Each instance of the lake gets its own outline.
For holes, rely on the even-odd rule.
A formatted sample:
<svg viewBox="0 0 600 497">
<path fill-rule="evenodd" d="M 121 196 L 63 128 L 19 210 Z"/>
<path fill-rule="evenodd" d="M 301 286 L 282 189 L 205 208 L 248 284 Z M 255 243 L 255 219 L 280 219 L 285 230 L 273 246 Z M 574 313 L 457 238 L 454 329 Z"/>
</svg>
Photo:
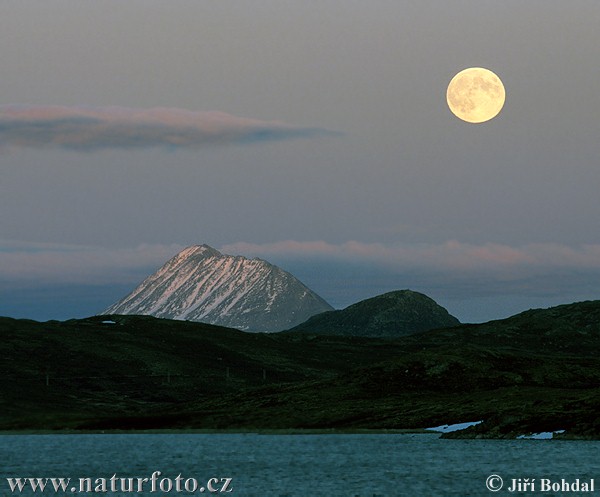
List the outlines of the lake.
<svg viewBox="0 0 600 497">
<path fill-rule="evenodd" d="M 209 489 L 234 491 L 216 495 L 259 497 L 337 496 L 342 497 L 404 496 L 569 495 L 590 495 L 584 493 L 540 492 L 543 478 L 547 485 L 564 484 L 581 486 L 597 476 L 596 492 L 600 492 L 600 441 L 526 440 L 442 440 L 435 434 L 321 434 L 281 435 L 248 433 L 244 434 L 122 434 L 0 435 L 0 496 L 34 495 L 27 482 L 22 492 L 11 490 L 8 478 L 70 478 L 66 494 L 81 493 L 80 478 L 84 490 L 105 490 L 104 495 L 128 495 L 140 485 L 144 495 L 209 495 Z M 506 491 L 514 479 L 536 478 L 534 492 L 527 488 L 512 492 Z M 494 494 L 486 488 L 486 481 L 495 489 L 501 481 L 492 475 L 497 475 L 505 481 L 503 490 Z M 55 495 L 50 481 L 43 494 Z"/>
</svg>

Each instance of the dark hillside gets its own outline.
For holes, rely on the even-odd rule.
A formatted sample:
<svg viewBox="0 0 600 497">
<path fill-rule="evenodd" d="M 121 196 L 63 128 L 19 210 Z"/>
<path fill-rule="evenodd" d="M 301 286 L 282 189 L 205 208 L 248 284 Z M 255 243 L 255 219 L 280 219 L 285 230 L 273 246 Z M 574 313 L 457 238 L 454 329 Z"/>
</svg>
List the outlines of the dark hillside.
<svg viewBox="0 0 600 497">
<path fill-rule="evenodd" d="M 459 320 L 452 316 L 432 299 L 420 293 L 407 290 L 391 292 L 358 302 L 342 310 L 324 312 L 310 318 L 306 321 L 290 330 L 332 335 L 378 337 L 399 337 L 427 330 L 454 326 L 459 324 Z"/>
<path fill-rule="evenodd" d="M 396 339 L 380 339 L 296 333 L 252 334 L 200 324 L 135 316 L 118 316 L 46 323 L 0 319 L 2 373 L 0 429 L 47 429 L 55 428 L 88 429 L 195 428 L 218 429 L 387 429 L 420 428 L 482 419 L 485 423 L 451 436 L 474 437 L 511 437 L 532 432 L 566 430 L 565 437 L 600 438 L 600 301 L 593 301 L 529 311 L 504 320 L 428 331 Z M 102 323 L 109 318 L 116 324 Z"/>
</svg>

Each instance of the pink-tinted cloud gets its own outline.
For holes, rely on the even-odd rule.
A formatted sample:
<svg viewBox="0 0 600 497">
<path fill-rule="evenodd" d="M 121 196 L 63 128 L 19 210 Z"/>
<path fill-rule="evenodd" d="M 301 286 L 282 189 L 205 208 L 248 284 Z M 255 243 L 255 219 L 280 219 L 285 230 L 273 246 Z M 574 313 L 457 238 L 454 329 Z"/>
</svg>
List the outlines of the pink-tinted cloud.
<svg viewBox="0 0 600 497">
<path fill-rule="evenodd" d="M 267 244 L 238 243 L 223 247 L 224 252 L 259 257 L 276 262 L 285 267 L 309 268 L 313 263 L 318 270 L 318 277 L 307 268 L 305 273 L 319 281 L 324 288 L 329 288 L 329 295 L 346 305 L 360 299 L 344 297 L 344 291 L 365 298 L 394 289 L 409 288 L 447 299 L 462 299 L 469 302 L 486 297 L 503 297 L 530 302 L 538 298 L 555 304 L 584 299 L 594 298 L 600 285 L 600 245 L 569 246 L 549 243 L 515 246 L 493 243 L 471 244 L 452 240 L 443 243 L 397 244 L 366 243 L 354 241 L 336 244 L 319 241 L 306 242 L 284 241 Z M 346 290 L 331 288 L 335 281 L 341 282 Z M 495 317 L 487 314 L 486 320 Z"/>
<path fill-rule="evenodd" d="M 167 260 L 180 251 L 184 247 L 176 245 L 142 245 L 133 248 L 117 249 L 68 245 L 0 241 L 0 284 L 17 287 L 75 285 L 89 285 L 136 284 L 159 267 Z"/>
<path fill-rule="evenodd" d="M 135 149 L 151 147 L 194 148 L 211 145 L 226 145 L 331 135 L 335 133 L 323 129 L 291 126 L 277 121 L 263 121 L 239 117 L 220 112 L 201 112 L 170 108 L 136 109 L 117 107 L 95 108 L 91 107 L 37 106 L 10 105 L 0 107 L 0 147 L 31 148 L 59 148 L 83 151 L 91 151 L 110 148 L 123 149 Z"/>
<path fill-rule="evenodd" d="M 395 244 L 365 243 L 353 241 L 337 244 L 333 244 L 323 241 L 298 242 L 289 240 L 266 244 L 237 243 L 224 246 L 223 250 L 229 253 L 251 254 L 267 258 L 271 256 L 290 258 L 327 258 L 346 262 L 369 263 L 376 263 L 398 271 L 411 270 L 426 273 L 498 274 L 504 276 L 513 275 L 516 279 L 527 274 L 569 270 L 600 270 L 600 245 L 588 245 L 573 247 L 557 244 L 529 244 L 515 247 L 495 243 L 469 244 L 452 240 L 437 244 L 428 243 L 416 244 Z"/>
<path fill-rule="evenodd" d="M 288 264 L 306 267 L 319 263 L 319 268 L 331 268 L 331 274 L 341 270 L 338 263 L 355 265 L 364 268 L 361 274 L 368 274 L 373 267 L 379 276 L 383 273 L 394 277 L 400 287 L 409 284 L 414 287 L 437 289 L 450 295 L 457 292 L 473 296 L 498 292 L 512 292 L 538 294 L 546 292 L 559 293 L 568 288 L 570 292 L 600 287 L 600 245 L 586 245 L 574 247 L 556 244 L 532 244 L 515 247 L 494 243 L 472 244 L 450 241 L 438 244 L 395 244 L 365 243 L 353 241 L 337 244 L 320 241 L 289 241 L 264 244 L 257 244 L 241 242 L 220 247 L 221 252 L 236 255 L 257 256 L 279 264 L 286 270 Z M 185 247 L 178 245 L 143 245 L 133 248 L 114 249 L 63 245 L 0 242 L 0 283 L 4 288 L 67 285 L 135 285 Z M 198 239 L 198 244 L 211 241 Z"/>
</svg>

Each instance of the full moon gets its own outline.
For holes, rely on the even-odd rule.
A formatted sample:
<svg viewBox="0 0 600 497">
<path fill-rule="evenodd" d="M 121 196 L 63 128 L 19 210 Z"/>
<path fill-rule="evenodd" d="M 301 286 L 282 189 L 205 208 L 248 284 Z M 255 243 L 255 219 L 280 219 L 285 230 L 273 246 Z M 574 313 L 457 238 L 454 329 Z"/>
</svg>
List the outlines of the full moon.
<svg viewBox="0 0 600 497">
<path fill-rule="evenodd" d="M 501 110 L 505 101 L 505 90 L 502 82 L 496 74 L 486 68 L 474 67 L 462 70 L 452 78 L 447 89 L 447 102 L 450 109 L 459 119 L 471 123 L 482 123 L 494 118 Z"/>
</svg>

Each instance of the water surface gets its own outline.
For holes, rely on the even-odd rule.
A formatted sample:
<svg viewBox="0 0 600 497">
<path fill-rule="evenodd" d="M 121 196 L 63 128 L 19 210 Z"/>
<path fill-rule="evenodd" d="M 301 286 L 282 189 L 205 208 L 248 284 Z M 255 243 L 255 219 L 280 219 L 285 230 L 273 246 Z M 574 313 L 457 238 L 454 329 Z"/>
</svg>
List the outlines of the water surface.
<svg viewBox="0 0 600 497">
<path fill-rule="evenodd" d="M 68 477 L 77 482 L 80 477 L 108 479 L 112 476 L 149 478 L 154 471 L 161 471 L 161 478 L 195 478 L 202 486 L 211 478 L 232 478 L 233 496 L 282 497 L 335 496 L 343 497 L 402 496 L 563 495 L 550 493 L 510 493 L 503 491 L 493 494 L 486 489 L 486 479 L 493 474 L 500 475 L 508 486 L 513 478 L 588 479 L 598 477 L 596 492 L 600 492 L 600 442 L 545 440 L 442 440 L 435 434 L 368 434 L 270 435 L 250 434 L 96 434 L 74 435 L 0 435 L 0 496 L 12 495 L 6 477 Z M 188 496 L 192 493 L 172 491 L 167 494 Z M 147 492 L 148 496 L 168 495 L 163 492 Z M 44 495 L 66 495 L 45 490 Z M 103 495 L 133 495 L 109 492 Z M 34 495 L 29 491 L 19 495 Z"/>
</svg>

